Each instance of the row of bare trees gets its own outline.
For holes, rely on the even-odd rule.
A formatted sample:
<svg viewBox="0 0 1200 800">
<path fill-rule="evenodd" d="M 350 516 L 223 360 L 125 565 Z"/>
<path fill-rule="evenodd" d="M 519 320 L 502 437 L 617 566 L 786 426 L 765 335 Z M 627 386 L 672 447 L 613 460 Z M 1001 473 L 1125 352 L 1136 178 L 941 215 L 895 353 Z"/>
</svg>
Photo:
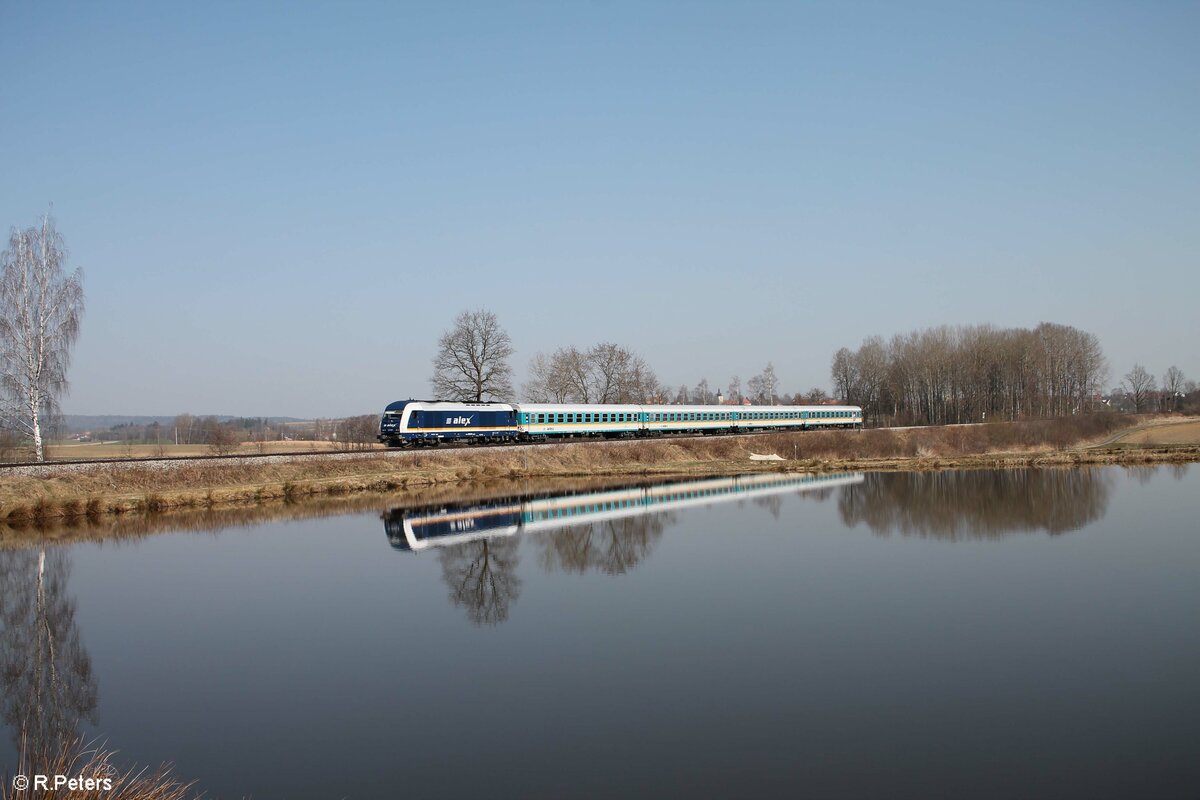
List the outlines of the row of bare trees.
<svg viewBox="0 0 1200 800">
<path fill-rule="evenodd" d="M 875 424 L 938 424 L 1064 416 L 1093 409 L 1105 401 L 1101 392 L 1108 375 L 1107 362 L 1096 335 L 1065 325 L 1043 323 L 1032 329 L 1001 329 L 989 325 L 930 328 L 897 335 L 886 341 L 881 337 L 867 338 L 857 350 L 841 347 L 832 358 L 831 373 L 835 400 L 863 407 L 868 422 Z M 779 393 L 780 382 L 772 362 L 743 385 L 740 376 L 732 376 L 724 397 L 704 378 L 694 387 L 683 384 L 674 393 L 660 383 L 653 369 L 639 353 L 609 341 L 585 349 L 569 346 L 533 357 L 522 396 L 530 402 L 711 404 L 715 402 L 764 404 L 820 404 L 830 399 L 820 387 L 792 395 Z M 514 399 L 509 361 L 515 349 L 494 314 L 483 309 L 461 313 L 440 340 L 431 385 L 439 399 L 475 401 Z M 1188 385 L 1178 367 L 1168 369 L 1160 391 L 1153 376 L 1138 364 L 1124 379 L 1120 396 L 1135 412 L 1153 408 L 1168 411 L 1190 407 Z"/>
<path fill-rule="evenodd" d="M 720 390 L 711 386 L 705 377 L 693 389 L 683 384 L 674 394 L 664 385 L 642 355 L 614 342 L 604 342 L 582 349 L 574 345 L 535 355 L 529 366 L 529 378 L 521 393 L 528 402 L 587 403 L 649 403 L 716 404 Z M 464 401 L 511 401 L 515 398 L 509 361 L 515 350 L 510 337 L 500 325 L 495 314 L 482 308 L 458 314 L 451 328 L 440 337 L 430 384 L 437 399 Z M 772 364 L 768 363 L 762 372 L 748 380 L 745 397 L 758 404 L 774 404 L 824 396 L 824 392 L 815 388 L 807 395 L 779 396 L 779 379 Z M 725 403 L 739 403 L 743 398 L 741 378 L 734 376 L 730 381 Z"/>
<path fill-rule="evenodd" d="M 706 377 L 693 388 L 681 384 L 674 396 L 674 403 L 704 405 L 720 402 L 727 404 L 740 404 L 746 401 L 758 405 L 814 404 L 823 402 L 829 398 L 822 388 L 813 388 L 808 391 L 793 394 L 779 393 L 780 382 L 772 362 L 768 362 L 762 372 L 748 379 L 743 392 L 741 377 L 737 375 L 731 377 L 723 394 L 720 389 L 711 387 Z"/>
<path fill-rule="evenodd" d="M 1165 372 L 1160 387 L 1155 377 L 1138 362 L 1123 378 L 1120 386 L 1113 389 L 1111 399 L 1116 407 L 1136 412 L 1149 411 L 1175 412 L 1187 409 L 1197 404 L 1197 383 L 1188 380 L 1182 370 L 1173 365 Z"/>
<path fill-rule="evenodd" d="M 1096 335 L 1069 326 L 1044 323 L 1033 329 L 999 329 L 991 326 L 937 327 L 897 335 L 887 342 L 878 336 L 867 339 L 856 351 L 841 347 L 832 359 L 831 373 L 836 397 L 862 407 L 868 420 L 875 423 L 947 424 L 985 420 L 1067 415 L 1092 408 L 1108 374 L 1107 363 Z"/>
<path fill-rule="evenodd" d="M 615 343 L 605 342 L 584 350 L 573 346 L 561 348 L 548 356 L 539 352 L 529 365 L 529 379 L 524 388 L 524 395 L 530 402 L 621 403 L 661 402 L 665 393 L 655 373 L 640 355 Z"/>
</svg>

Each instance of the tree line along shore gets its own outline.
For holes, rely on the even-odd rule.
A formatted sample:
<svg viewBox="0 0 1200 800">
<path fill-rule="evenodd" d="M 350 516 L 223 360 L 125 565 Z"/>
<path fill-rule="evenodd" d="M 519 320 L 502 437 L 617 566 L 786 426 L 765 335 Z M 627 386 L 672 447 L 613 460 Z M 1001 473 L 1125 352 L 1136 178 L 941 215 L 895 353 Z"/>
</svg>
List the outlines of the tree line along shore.
<svg viewBox="0 0 1200 800">
<path fill-rule="evenodd" d="M 1091 414 L 1065 418 L 979 425 L 852 431 L 783 432 L 751 436 L 568 443 L 521 448 L 420 451 L 262 464 L 251 460 L 179 462 L 167 468 L 160 464 L 95 465 L 88 469 L 52 469 L 39 476 L 9 477 L 0 482 L 0 525 L 13 529 L 114 514 L 149 514 L 178 509 L 202 509 L 297 501 L 366 492 L 399 492 L 437 485 L 470 486 L 497 479 L 546 479 L 612 476 L 724 474 L 754 471 L 924 470 L 958 468 L 1000 468 L 1200 461 L 1200 418 L 1175 417 L 1137 420 L 1118 414 Z M 780 461 L 752 461 L 751 454 L 779 456 Z"/>
</svg>

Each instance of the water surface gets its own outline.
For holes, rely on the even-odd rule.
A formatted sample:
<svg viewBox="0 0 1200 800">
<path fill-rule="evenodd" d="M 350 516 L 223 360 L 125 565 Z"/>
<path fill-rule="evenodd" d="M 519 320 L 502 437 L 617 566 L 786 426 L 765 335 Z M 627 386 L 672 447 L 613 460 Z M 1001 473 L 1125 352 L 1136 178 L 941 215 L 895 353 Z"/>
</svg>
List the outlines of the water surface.
<svg viewBox="0 0 1200 800">
<path fill-rule="evenodd" d="M 1200 738 L 1200 627 L 1200 538 L 1195 511 L 1200 470 L 1104 469 L 744 478 L 608 488 L 565 495 L 546 486 L 465 503 L 444 502 L 201 533 L 168 533 L 132 541 L 0 550 L 5 690 L 0 768 L 12 773 L 15 728 L 49 740 L 79 731 L 104 738 L 132 762 L 172 762 L 213 797 L 553 796 L 788 795 L 863 797 L 1194 797 Z"/>
</svg>

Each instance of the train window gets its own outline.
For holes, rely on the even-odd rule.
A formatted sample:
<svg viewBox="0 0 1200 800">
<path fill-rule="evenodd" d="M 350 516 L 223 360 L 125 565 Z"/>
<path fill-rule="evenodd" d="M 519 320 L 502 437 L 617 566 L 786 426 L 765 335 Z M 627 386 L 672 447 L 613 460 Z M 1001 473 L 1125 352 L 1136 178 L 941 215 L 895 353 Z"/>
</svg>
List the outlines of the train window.
<svg viewBox="0 0 1200 800">
<path fill-rule="evenodd" d="M 537 415 L 537 422 L 540 423 L 545 423 L 545 414 L 543 413 Z"/>
<path fill-rule="evenodd" d="M 556 421 L 561 424 L 564 420 L 564 415 L 560 413 L 554 416 L 558 417 Z"/>
</svg>

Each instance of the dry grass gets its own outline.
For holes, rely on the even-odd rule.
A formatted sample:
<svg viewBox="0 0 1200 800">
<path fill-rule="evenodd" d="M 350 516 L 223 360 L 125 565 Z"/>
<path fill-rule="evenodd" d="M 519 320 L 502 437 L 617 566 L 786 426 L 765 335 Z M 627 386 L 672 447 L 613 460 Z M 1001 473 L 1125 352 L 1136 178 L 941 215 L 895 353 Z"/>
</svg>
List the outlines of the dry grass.
<svg viewBox="0 0 1200 800">
<path fill-rule="evenodd" d="M 74 460 L 173 457 L 192 457 L 212 454 L 212 448 L 205 444 L 127 444 L 119 442 L 98 442 L 76 443 L 54 443 L 47 447 L 47 457 L 56 460 Z M 338 449 L 336 443 L 327 441 L 273 441 L 261 443 L 247 442 L 235 445 L 232 453 L 256 454 L 260 453 L 277 454 L 318 451 L 334 451 Z M 371 445 L 369 450 L 383 450 L 383 445 Z"/>
<path fill-rule="evenodd" d="M 193 784 L 183 782 L 174 777 L 168 764 L 153 771 L 134 768 L 122 771 L 114 765 L 115 752 L 102 748 L 93 747 L 77 742 L 60 752 L 36 758 L 22 756 L 14 776 L 4 776 L 0 800 L 125 800 L 183 800 L 200 796 L 193 791 Z M 63 776 L 93 781 L 90 786 L 81 784 L 78 788 L 61 787 L 42 790 L 34 787 L 18 790 L 12 784 L 16 775 L 31 776 Z"/>
<path fill-rule="evenodd" d="M 448 484 L 474 484 L 506 478 L 581 477 L 745 472 L 756 469 L 832 470 L 843 469 L 934 469 L 955 466 L 1009 466 L 1157 460 L 1197 460 L 1200 447 L 1161 453 L 1146 451 L 1124 452 L 1119 448 L 1080 450 L 1071 448 L 1110 438 L 1112 433 L 1129 425 L 1130 417 L 1098 414 L 1067 419 L 899 430 L 784 432 L 752 436 L 580 443 L 517 449 L 466 449 L 408 452 L 389 457 L 367 453 L 355 458 L 277 464 L 212 462 L 179 463 L 168 469 L 139 464 L 128 468 L 52 472 L 40 478 L 11 478 L 0 483 L 0 519 L 16 525 L 41 525 L 52 519 L 102 515 L 159 513 L 177 509 L 207 509 L 301 500 L 306 498 L 365 492 L 387 493 Z M 777 454 L 788 461 L 766 465 L 748 461 L 750 453 Z"/>
</svg>

